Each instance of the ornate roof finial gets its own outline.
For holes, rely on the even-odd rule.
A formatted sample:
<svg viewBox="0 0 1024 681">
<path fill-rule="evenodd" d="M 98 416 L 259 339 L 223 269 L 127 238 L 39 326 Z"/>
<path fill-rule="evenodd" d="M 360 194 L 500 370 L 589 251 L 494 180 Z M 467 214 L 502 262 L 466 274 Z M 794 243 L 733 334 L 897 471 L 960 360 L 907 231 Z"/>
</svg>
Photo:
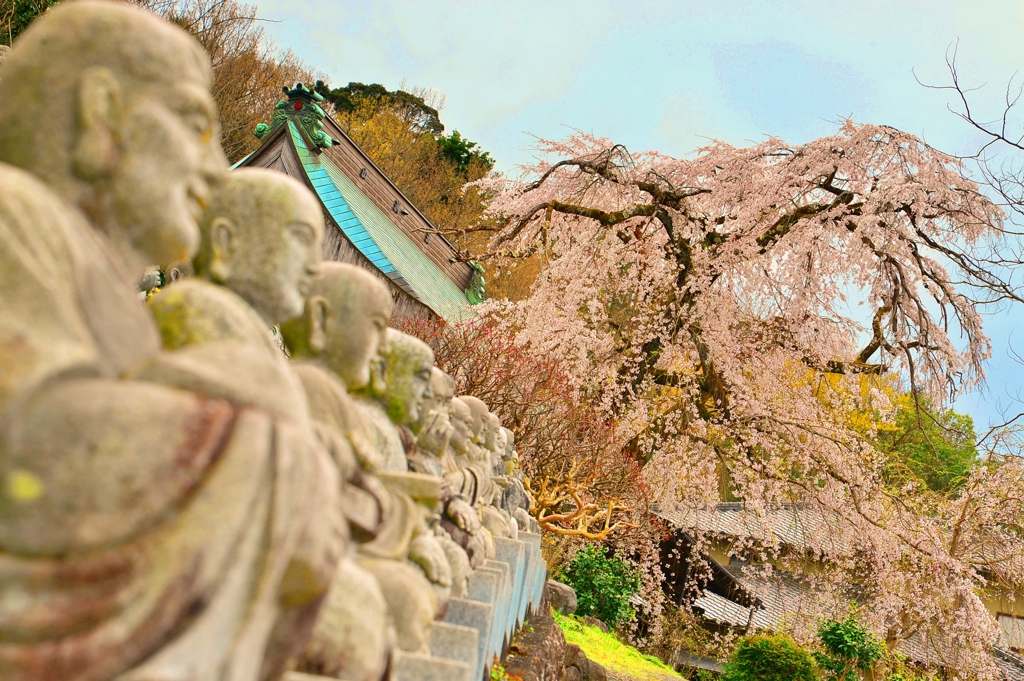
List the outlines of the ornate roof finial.
<svg viewBox="0 0 1024 681">
<path fill-rule="evenodd" d="M 253 134 L 261 140 L 288 120 L 293 120 L 310 149 L 327 148 L 333 146 L 333 140 L 323 129 L 323 122 L 326 118 L 326 114 L 318 103 L 323 101 L 323 96 L 300 83 L 296 83 L 294 88 L 283 87 L 282 91 L 287 95 L 287 100 L 281 100 L 276 105 L 271 124 L 260 123 Z"/>
<path fill-rule="evenodd" d="M 471 261 L 469 263 L 475 270 L 471 280 L 469 288 L 464 290 L 471 305 L 475 305 L 488 299 L 485 291 L 484 267 L 479 263 Z"/>
</svg>

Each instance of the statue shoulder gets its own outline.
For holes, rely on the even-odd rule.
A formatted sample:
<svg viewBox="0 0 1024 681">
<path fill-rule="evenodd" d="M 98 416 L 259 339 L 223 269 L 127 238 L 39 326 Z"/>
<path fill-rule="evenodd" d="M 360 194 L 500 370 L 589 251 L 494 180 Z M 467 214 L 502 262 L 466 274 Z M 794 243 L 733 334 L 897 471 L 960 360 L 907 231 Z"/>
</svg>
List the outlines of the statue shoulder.
<svg viewBox="0 0 1024 681">
<path fill-rule="evenodd" d="M 4 291 L 0 305 L 0 344 L 10 349 L 0 366 L 0 403 L 5 403 L 7 397 L 45 383 L 46 377 L 72 371 L 79 375 L 118 376 L 159 350 L 159 341 L 151 318 L 139 304 L 124 266 L 106 239 L 93 228 L 84 214 L 27 171 L 0 162 L 0 291 Z"/>
<path fill-rule="evenodd" d="M 350 444 L 361 467 L 368 470 L 376 470 L 379 462 L 375 450 L 378 445 L 375 433 L 368 427 L 362 410 L 341 381 L 335 374 L 313 362 L 306 360 L 293 360 L 290 366 L 302 385 L 309 405 L 310 417 L 345 438 Z"/>
<path fill-rule="evenodd" d="M 242 298 L 225 287 L 198 278 L 189 278 L 175 282 L 150 298 L 148 304 L 156 320 L 165 348 L 170 350 L 194 344 L 228 340 L 234 340 L 246 343 L 258 343 L 273 349 L 269 333 L 258 316 Z"/>
</svg>

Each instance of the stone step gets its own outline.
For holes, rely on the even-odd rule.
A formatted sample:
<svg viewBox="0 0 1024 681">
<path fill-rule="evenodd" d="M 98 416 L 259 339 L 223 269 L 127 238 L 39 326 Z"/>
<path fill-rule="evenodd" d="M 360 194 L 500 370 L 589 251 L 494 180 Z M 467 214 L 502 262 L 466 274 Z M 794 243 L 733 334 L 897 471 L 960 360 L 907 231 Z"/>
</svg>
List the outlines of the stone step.
<svg viewBox="0 0 1024 681">
<path fill-rule="evenodd" d="M 501 581 L 505 575 L 497 570 L 483 566 L 475 569 L 469 579 L 468 586 L 468 598 L 475 601 L 493 604 L 495 614 L 492 622 L 499 623 L 505 621 L 505 613 L 507 609 L 507 605 L 504 601 Z M 502 634 L 500 626 L 492 625 L 486 646 L 484 649 L 488 659 L 500 653 L 501 638 Z"/>
<path fill-rule="evenodd" d="M 509 618 L 505 626 L 505 631 L 509 638 L 518 625 L 519 606 L 523 595 L 523 587 L 525 572 L 525 555 L 526 544 L 517 540 L 495 537 L 494 541 L 496 552 L 496 559 L 509 565 L 512 581 L 512 606 L 509 613 Z"/>
<path fill-rule="evenodd" d="M 435 657 L 452 660 L 466 664 L 474 671 L 482 668 L 480 661 L 479 631 L 473 628 L 444 622 L 434 622 L 431 626 L 429 633 L 429 643 L 431 654 Z"/>
<path fill-rule="evenodd" d="M 488 657 L 491 628 L 494 624 L 494 616 L 495 610 L 493 604 L 465 599 L 454 598 L 449 601 L 448 609 L 443 619 L 445 623 L 468 627 L 474 629 L 479 633 L 478 644 L 478 663 L 474 675 L 475 680 L 482 679 L 489 674 L 493 656 Z"/>
<path fill-rule="evenodd" d="M 504 651 L 510 639 L 508 635 L 507 624 L 512 603 L 512 595 L 513 589 L 509 564 L 495 560 L 489 560 L 485 562 L 484 567 L 497 571 L 501 576 L 500 586 L 501 590 L 501 597 L 500 606 L 496 611 L 496 620 L 499 624 L 495 625 L 495 654 L 500 657 L 504 657 Z"/>
<path fill-rule="evenodd" d="M 391 675 L 391 681 L 479 681 L 481 677 L 473 678 L 473 669 L 468 665 L 464 663 L 419 653 L 409 653 L 400 651 L 395 654 L 394 665 Z"/>
</svg>

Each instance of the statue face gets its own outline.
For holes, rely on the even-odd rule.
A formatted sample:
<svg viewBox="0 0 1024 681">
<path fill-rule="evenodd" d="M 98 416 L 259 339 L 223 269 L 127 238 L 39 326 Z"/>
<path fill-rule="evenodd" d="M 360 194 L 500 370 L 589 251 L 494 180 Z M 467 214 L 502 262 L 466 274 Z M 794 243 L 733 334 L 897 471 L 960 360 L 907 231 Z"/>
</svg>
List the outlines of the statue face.
<svg viewBox="0 0 1024 681">
<path fill-rule="evenodd" d="M 425 395 L 429 395 L 430 371 L 430 366 L 408 367 L 393 367 L 393 358 L 389 356 L 384 359 L 387 368 L 387 383 L 385 401 L 389 415 L 397 425 L 408 425 L 418 420 L 420 416 L 420 409 Z"/>
<path fill-rule="evenodd" d="M 515 450 L 515 433 L 508 428 L 502 427 L 502 431 L 505 435 L 505 445 L 504 458 L 509 459 L 513 457 Z"/>
<path fill-rule="evenodd" d="M 467 453 L 471 440 L 471 433 L 473 417 L 468 407 L 460 400 L 456 398 L 452 400 L 452 406 L 451 413 L 453 430 L 450 441 L 451 446 L 455 453 L 462 455 Z"/>
<path fill-rule="evenodd" d="M 232 226 L 230 217 L 223 223 L 214 220 L 210 227 L 214 232 L 214 242 L 218 229 L 231 230 L 226 257 L 229 274 L 224 283 L 248 302 L 270 326 L 297 316 L 302 312 L 313 278 L 320 269 L 323 232 L 323 218 L 316 202 L 306 190 L 282 192 L 293 188 L 286 186 L 268 188 L 284 194 L 266 213 L 241 216 Z"/>
<path fill-rule="evenodd" d="M 453 435 L 455 428 L 450 415 L 449 403 L 435 403 L 433 407 L 428 410 L 425 404 L 421 406 L 417 444 L 426 451 L 440 457 Z"/>
<path fill-rule="evenodd" d="M 379 357 L 384 341 L 391 310 L 376 304 L 374 299 L 362 298 L 351 302 L 350 308 L 341 314 L 329 314 L 327 329 L 327 347 L 325 352 L 331 368 L 339 375 L 349 388 L 354 390 L 366 387 L 370 382 L 370 369 L 371 361 Z"/>
<path fill-rule="evenodd" d="M 161 83 L 123 93 L 127 97 L 117 129 L 119 144 L 118 159 L 109 179 L 110 201 L 107 218 L 122 232 L 123 239 L 145 264 L 171 262 L 190 257 L 198 245 L 197 223 L 210 196 L 211 187 L 227 170 L 226 159 L 220 147 L 216 109 L 208 88 L 209 76 L 197 65 L 177 72 L 173 83 Z"/>
<path fill-rule="evenodd" d="M 497 438 L 500 431 L 500 422 L 497 416 L 493 413 L 489 413 L 486 418 L 485 429 L 483 436 L 483 440 L 485 448 L 493 452 L 498 452 L 500 457 L 500 451 L 497 446 Z"/>
<path fill-rule="evenodd" d="M 412 425 L 419 419 L 421 404 L 425 398 L 432 398 L 431 383 L 434 360 L 434 353 L 427 344 L 417 338 L 393 329 L 388 329 L 386 333 L 386 344 L 383 349 L 384 363 L 386 371 L 386 389 L 382 401 L 392 421 L 399 425 Z"/>
</svg>

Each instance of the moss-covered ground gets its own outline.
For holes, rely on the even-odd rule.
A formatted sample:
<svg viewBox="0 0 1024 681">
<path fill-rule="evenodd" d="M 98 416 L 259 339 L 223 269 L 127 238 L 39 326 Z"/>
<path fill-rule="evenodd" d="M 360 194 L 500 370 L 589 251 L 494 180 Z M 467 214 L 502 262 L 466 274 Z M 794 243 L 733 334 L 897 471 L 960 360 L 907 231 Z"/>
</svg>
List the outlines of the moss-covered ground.
<svg viewBox="0 0 1024 681">
<path fill-rule="evenodd" d="M 666 681 L 683 678 L 679 674 L 655 657 L 643 654 L 635 648 L 621 642 L 611 633 L 605 633 L 596 627 L 586 625 L 579 619 L 573 616 L 564 616 L 553 612 L 556 623 L 562 628 L 568 643 L 578 645 L 588 658 L 601 665 L 611 672 L 645 681 Z"/>
</svg>

